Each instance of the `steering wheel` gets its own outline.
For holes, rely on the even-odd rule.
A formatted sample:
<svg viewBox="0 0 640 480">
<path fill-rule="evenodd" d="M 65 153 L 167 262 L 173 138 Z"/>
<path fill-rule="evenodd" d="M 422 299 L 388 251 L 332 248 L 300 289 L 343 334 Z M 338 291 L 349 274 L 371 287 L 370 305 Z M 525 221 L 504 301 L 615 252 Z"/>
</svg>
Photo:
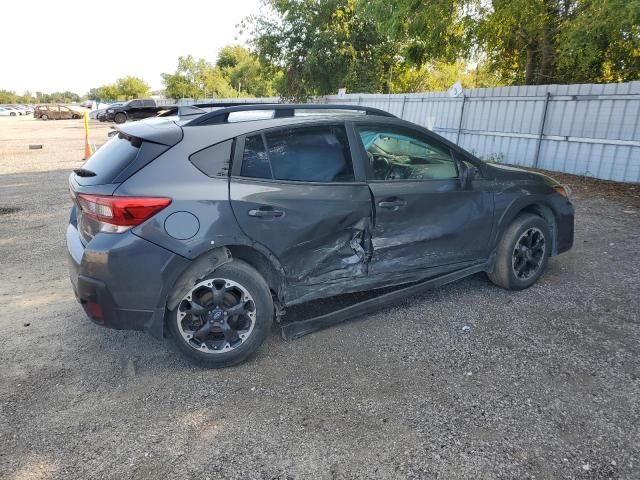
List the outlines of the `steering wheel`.
<svg viewBox="0 0 640 480">
<path fill-rule="evenodd" d="M 383 156 L 376 155 L 371 153 L 367 151 L 367 155 L 369 159 L 372 170 L 377 178 L 386 179 L 387 176 L 391 168 L 391 166 L 387 159 Z"/>
</svg>

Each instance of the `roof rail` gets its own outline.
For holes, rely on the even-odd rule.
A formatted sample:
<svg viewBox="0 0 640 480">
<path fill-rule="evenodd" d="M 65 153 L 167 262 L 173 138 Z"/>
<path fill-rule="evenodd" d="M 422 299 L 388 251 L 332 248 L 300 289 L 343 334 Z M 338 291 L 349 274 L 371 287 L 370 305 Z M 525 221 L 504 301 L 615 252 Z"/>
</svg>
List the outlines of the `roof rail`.
<svg viewBox="0 0 640 480">
<path fill-rule="evenodd" d="M 294 117 L 296 110 L 345 110 L 365 113 L 367 115 L 373 115 L 396 118 L 394 114 L 375 108 L 357 105 L 321 104 L 247 104 L 224 108 L 205 114 L 191 121 L 183 126 L 195 126 L 228 123 L 229 114 L 236 112 L 274 110 L 274 118 Z"/>
<path fill-rule="evenodd" d="M 212 109 L 210 108 L 220 109 L 234 106 L 251 105 L 254 103 L 250 102 L 220 102 L 216 103 L 207 102 L 203 103 L 181 104 L 161 105 L 157 107 L 159 111 L 164 112 L 161 116 L 168 116 L 177 115 L 181 117 L 200 115 L 210 113 L 211 110 L 204 110 L 207 108 Z"/>
</svg>

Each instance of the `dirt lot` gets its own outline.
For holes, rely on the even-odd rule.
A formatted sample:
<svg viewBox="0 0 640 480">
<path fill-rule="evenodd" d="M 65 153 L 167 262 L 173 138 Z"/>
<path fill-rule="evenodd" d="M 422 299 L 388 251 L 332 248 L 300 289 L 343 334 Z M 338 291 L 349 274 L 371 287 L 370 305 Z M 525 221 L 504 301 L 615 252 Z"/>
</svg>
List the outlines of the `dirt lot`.
<svg viewBox="0 0 640 480">
<path fill-rule="evenodd" d="M 577 185 L 577 235 L 574 250 L 554 259 L 540 283 L 526 291 L 513 293 L 494 288 L 481 274 L 370 316 L 288 343 L 273 334 L 254 359 L 238 367 L 217 372 L 193 368 L 169 344 L 138 333 L 106 330 L 89 323 L 74 300 L 67 275 L 64 236 L 70 203 L 67 182 L 69 171 L 82 164 L 82 121 L 40 122 L 28 119 L 0 119 L 0 419 L 0 479 L 189 479 L 246 478 L 269 479 L 421 478 L 513 479 L 518 478 L 640 478 L 640 285 L 640 206 L 635 188 L 563 177 Z M 101 143 L 107 134 L 104 124 L 92 126 L 92 140 Z M 28 144 L 43 144 L 43 150 L 28 150 Z"/>
</svg>

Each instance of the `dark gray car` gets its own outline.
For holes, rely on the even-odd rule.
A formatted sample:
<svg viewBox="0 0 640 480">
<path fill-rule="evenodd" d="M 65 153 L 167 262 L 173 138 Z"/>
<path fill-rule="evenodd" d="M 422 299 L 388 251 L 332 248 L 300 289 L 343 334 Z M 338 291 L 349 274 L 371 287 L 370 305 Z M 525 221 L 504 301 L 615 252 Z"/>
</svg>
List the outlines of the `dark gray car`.
<svg viewBox="0 0 640 480">
<path fill-rule="evenodd" d="M 565 187 L 543 175 L 485 163 L 435 133 L 378 110 L 361 107 L 294 105 L 251 106 L 224 108 L 183 122 L 163 120 L 136 122 L 118 127 L 120 132 L 69 177 L 73 204 L 67 234 L 73 289 L 89 317 L 96 323 L 113 328 L 142 330 L 160 338 L 169 333 L 180 350 L 200 364 L 212 367 L 234 365 L 255 352 L 288 306 L 341 294 L 406 285 L 439 285 L 483 270 L 500 287 L 519 290 L 534 284 L 544 270 L 549 257 L 569 250 L 573 242 L 574 209 Z"/>
</svg>

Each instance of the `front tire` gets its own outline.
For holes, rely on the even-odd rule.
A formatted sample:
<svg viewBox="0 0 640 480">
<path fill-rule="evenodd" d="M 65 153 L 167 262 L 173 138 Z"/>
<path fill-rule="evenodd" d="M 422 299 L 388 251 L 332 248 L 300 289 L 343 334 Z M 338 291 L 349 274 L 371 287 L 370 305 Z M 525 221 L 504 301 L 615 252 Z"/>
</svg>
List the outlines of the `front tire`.
<svg viewBox="0 0 640 480">
<path fill-rule="evenodd" d="M 198 281 L 182 298 L 176 309 L 168 314 L 168 330 L 173 341 L 177 348 L 194 363 L 209 368 L 223 368 L 241 363 L 257 351 L 269 333 L 273 319 L 274 308 L 269 288 L 259 273 L 251 266 L 241 260 L 232 260 Z"/>
<path fill-rule="evenodd" d="M 117 124 L 121 124 L 126 122 L 127 118 L 126 114 L 119 112 L 114 117 L 114 122 Z"/>
<path fill-rule="evenodd" d="M 534 284 L 540 277 L 546 268 L 552 245 L 550 230 L 546 222 L 541 218 L 532 214 L 523 214 L 518 216 L 504 232 L 499 242 L 496 252 L 496 259 L 493 271 L 487 273 L 488 278 L 495 284 L 508 290 L 522 290 Z"/>
</svg>

